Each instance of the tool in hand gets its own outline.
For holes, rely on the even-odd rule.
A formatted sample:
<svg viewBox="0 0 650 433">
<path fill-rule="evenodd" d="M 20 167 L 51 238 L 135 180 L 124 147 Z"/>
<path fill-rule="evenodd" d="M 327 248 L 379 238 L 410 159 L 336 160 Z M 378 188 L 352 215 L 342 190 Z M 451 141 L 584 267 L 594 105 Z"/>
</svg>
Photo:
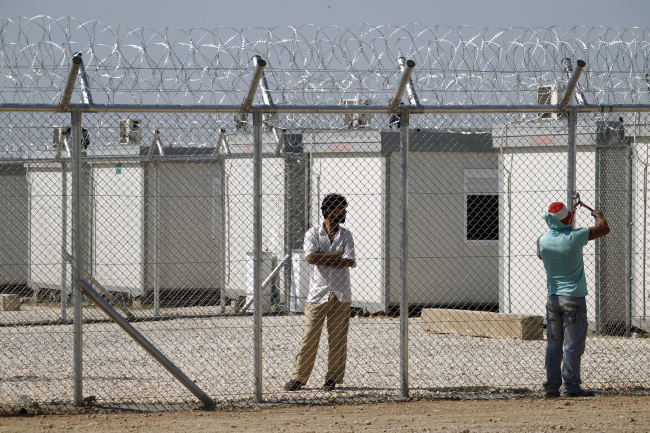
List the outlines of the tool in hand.
<svg viewBox="0 0 650 433">
<path fill-rule="evenodd" d="M 575 215 L 575 212 L 579 205 L 587 209 L 592 212 L 595 210 L 584 204 L 580 199 L 580 195 L 577 191 L 576 193 L 574 193 L 572 197 L 573 201 L 573 205 L 571 219 L 568 224 L 570 225 Z"/>
</svg>

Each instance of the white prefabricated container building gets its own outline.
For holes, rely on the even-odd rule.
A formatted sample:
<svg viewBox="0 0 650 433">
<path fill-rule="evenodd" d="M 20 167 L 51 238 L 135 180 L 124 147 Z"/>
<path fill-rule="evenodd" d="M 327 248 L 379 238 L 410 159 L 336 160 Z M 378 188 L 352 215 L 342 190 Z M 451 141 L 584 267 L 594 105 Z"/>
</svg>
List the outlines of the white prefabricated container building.
<svg viewBox="0 0 650 433">
<path fill-rule="evenodd" d="M 492 146 L 490 134 L 485 132 L 465 132 L 413 131 L 410 135 L 409 179 L 410 197 L 409 224 L 409 247 L 412 258 L 408 263 L 409 304 L 413 306 L 444 306 L 493 305 L 498 302 L 498 240 L 468 241 L 465 221 L 462 217 L 472 187 L 479 188 L 479 194 L 497 195 L 496 186 L 498 154 Z M 351 269 L 353 299 L 352 306 L 373 312 L 390 310 L 399 304 L 399 227 L 400 174 L 399 131 L 342 130 L 303 134 L 303 146 L 311 155 L 311 221 L 313 225 L 323 223 L 319 204 L 328 192 L 343 194 L 348 201 L 348 216 L 344 226 L 353 232 L 358 267 Z"/>
<path fill-rule="evenodd" d="M 503 157 L 499 165 L 500 214 L 500 232 L 499 295 L 500 311 L 507 313 L 544 315 L 547 295 L 545 270 L 536 253 L 536 242 L 539 236 L 548 231 L 544 218 L 549 204 L 556 201 L 567 202 L 567 152 L 568 140 L 566 119 L 557 121 L 541 120 L 524 124 L 510 124 L 493 130 L 493 146 L 501 149 Z M 632 252 L 631 228 L 634 224 L 633 203 L 639 197 L 633 197 L 630 138 L 625 137 L 622 122 L 610 122 L 584 121 L 576 124 L 577 163 L 576 186 L 584 203 L 604 211 L 612 231 L 607 237 L 589 243 L 584 249 L 585 274 L 589 293 L 587 298 L 588 318 L 593 329 L 602 334 L 620 333 L 630 323 L 640 297 L 635 295 L 635 284 L 631 282 Z M 586 227 L 593 224 L 593 219 L 587 210 L 577 210 L 575 227 Z"/>
<path fill-rule="evenodd" d="M 187 156 L 187 160 L 179 159 L 128 162 L 128 157 L 139 157 L 148 153 L 148 147 L 122 145 L 89 150 L 89 156 L 115 157 L 115 160 L 97 161 L 92 164 L 92 180 L 94 203 L 93 226 L 93 276 L 109 291 L 125 293 L 132 297 L 145 296 L 145 301 L 150 302 L 154 291 L 159 291 L 163 302 L 199 301 L 211 304 L 219 301 L 222 275 L 222 160 L 212 157 L 214 148 L 165 148 L 165 155 L 177 158 Z"/>
<path fill-rule="evenodd" d="M 28 187 L 25 164 L 17 163 L 0 165 L 0 217 L 2 221 L 0 232 L 2 239 L 0 243 L 0 293 L 17 293 L 24 297 L 32 294 L 28 287 L 29 264 L 29 206 Z"/>
<path fill-rule="evenodd" d="M 278 263 L 289 254 L 285 265 L 291 261 L 290 251 L 301 247 L 306 225 L 307 212 L 306 208 L 308 188 L 307 155 L 302 153 L 301 134 L 285 134 L 281 154 L 277 156 L 278 144 L 276 136 L 271 132 L 263 132 L 262 137 L 263 148 L 262 173 L 262 247 L 265 257 L 263 269 L 263 281 L 273 269 L 267 269 L 267 263 Z M 224 201 L 225 277 L 226 296 L 233 300 L 247 296 L 250 301 L 248 255 L 254 249 L 253 236 L 253 138 L 251 133 L 232 133 L 226 137 L 228 156 L 224 160 Z M 278 275 L 277 280 L 269 284 L 277 286 L 277 291 L 264 291 L 265 312 L 271 312 L 271 302 L 278 310 L 287 309 L 291 280 L 290 266 L 285 266 L 285 270 Z"/>
<path fill-rule="evenodd" d="M 71 270 L 70 265 L 63 256 L 64 251 L 71 255 L 72 241 L 71 235 L 72 219 L 72 202 L 71 198 L 72 184 L 69 163 L 61 162 L 26 163 L 29 203 L 29 277 L 31 288 L 38 293 L 42 290 L 62 292 L 62 300 L 71 294 Z M 82 215 L 88 215 L 90 208 L 88 200 L 89 194 L 89 167 L 85 164 L 82 168 Z M 82 243 L 82 260 L 85 266 L 89 266 L 89 250 L 87 242 L 89 240 L 90 220 L 82 217 L 80 233 L 86 241 Z M 33 151 L 25 154 L 26 159 L 49 159 L 54 161 L 57 151 Z"/>
</svg>

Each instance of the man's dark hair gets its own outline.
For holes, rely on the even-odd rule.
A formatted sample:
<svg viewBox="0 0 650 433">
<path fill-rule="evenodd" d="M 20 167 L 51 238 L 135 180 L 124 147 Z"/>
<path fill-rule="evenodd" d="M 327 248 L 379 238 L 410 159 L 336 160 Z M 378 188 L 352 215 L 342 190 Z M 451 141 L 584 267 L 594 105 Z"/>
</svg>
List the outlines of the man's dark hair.
<svg viewBox="0 0 650 433">
<path fill-rule="evenodd" d="M 340 205 L 344 205 L 346 208 L 348 204 L 344 196 L 337 194 L 329 194 L 325 196 L 322 202 L 321 209 L 324 218 L 328 217 L 326 210 L 332 210 L 336 209 Z"/>
</svg>

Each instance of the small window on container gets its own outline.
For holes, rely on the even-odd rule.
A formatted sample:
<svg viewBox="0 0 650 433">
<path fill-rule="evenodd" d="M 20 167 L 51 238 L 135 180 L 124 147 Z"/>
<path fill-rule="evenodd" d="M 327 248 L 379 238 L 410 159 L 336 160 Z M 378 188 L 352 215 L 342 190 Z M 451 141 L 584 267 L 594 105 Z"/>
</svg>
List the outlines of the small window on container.
<svg viewBox="0 0 650 433">
<path fill-rule="evenodd" d="M 475 242 L 479 243 L 499 240 L 499 211 L 498 178 L 497 170 L 487 169 L 464 169 L 465 211 L 465 240 L 470 243 Z"/>
</svg>

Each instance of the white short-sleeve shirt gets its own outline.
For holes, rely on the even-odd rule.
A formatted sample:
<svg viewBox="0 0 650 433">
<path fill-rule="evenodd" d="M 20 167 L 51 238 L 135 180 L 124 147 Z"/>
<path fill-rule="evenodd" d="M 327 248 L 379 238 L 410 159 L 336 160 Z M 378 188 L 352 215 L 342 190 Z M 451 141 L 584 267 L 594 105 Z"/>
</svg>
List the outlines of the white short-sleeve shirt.
<svg viewBox="0 0 650 433">
<path fill-rule="evenodd" d="M 349 268 L 338 268 L 320 265 L 311 265 L 309 291 L 307 302 L 312 303 L 322 303 L 327 302 L 330 291 L 334 292 L 340 302 L 351 302 L 351 292 Z M 344 259 L 356 260 L 353 237 L 350 231 L 340 226 L 332 242 L 323 226 L 319 225 L 309 229 L 305 235 L 303 249 L 306 257 L 313 253 L 320 253 L 325 254 L 337 252 L 341 252 Z"/>
</svg>

